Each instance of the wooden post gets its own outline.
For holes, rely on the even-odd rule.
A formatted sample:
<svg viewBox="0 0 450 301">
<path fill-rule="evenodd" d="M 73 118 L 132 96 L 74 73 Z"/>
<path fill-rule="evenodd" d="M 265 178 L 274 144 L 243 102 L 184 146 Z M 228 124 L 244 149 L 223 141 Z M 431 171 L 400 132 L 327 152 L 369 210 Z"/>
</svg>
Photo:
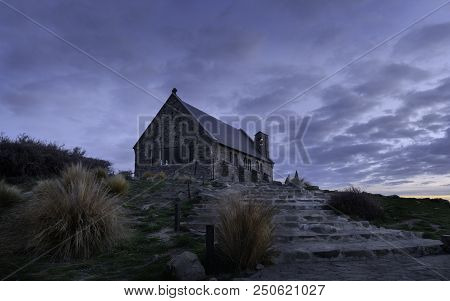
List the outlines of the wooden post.
<svg viewBox="0 0 450 301">
<path fill-rule="evenodd" d="M 444 251 L 447 251 L 445 252 L 450 253 L 450 235 L 442 235 L 441 237 L 441 241 L 442 241 L 444 245 L 443 246 Z"/>
<path fill-rule="evenodd" d="M 187 183 L 188 195 L 188 199 L 191 200 L 191 196 L 190 183 L 191 180 L 189 179 L 188 178 Z"/>
<path fill-rule="evenodd" d="M 179 232 L 180 228 L 180 207 L 179 202 L 177 199 L 175 203 L 174 221 L 174 230 L 175 232 Z"/>
<path fill-rule="evenodd" d="M 214 233 L 215 235 L 214 225 L 206 225 L 206 273 L 209 274 L 213 274 L 215 271 L 215 251 L 214 240 L 215 242 Z"/>
</svg>

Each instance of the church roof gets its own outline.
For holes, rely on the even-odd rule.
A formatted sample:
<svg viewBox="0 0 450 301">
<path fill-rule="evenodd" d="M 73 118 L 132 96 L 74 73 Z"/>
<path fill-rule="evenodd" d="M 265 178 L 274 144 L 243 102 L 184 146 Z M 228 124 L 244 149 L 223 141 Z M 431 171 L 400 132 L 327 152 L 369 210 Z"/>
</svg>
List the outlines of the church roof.
<svg viewBox="0 0 450 301">
<path fill-rule="evenodd" d="M 242 129 L 238 129 L 204 112 L 180 99 L 176 94 L 174 94 L 177 98 L 191 114 L 208 133 L 209 135 L 219 143 L 231 148 L 264 160 L 268 160 L 272 162 L 270 158 L 264 158 L 256 149 L 254 140 Z"/>
<path fill-rule="evenodd" d="M 213 139 L 217 142 L 228 147 L 258 158 L 263 160 L 267 160 L 272 163 L 274 162 L 269 158 L 263 157 L 256 149 L 254 140 L 242 129 L 237 129 L 232 126 L 225 123 L 187 103 L 180 99 L 176 92 L 178 91 L 174 88 L 171 95 L 168 100 L 172 97 L 175 97 L 195 119 L 209 135 Z M 133 148 L 135 148 L 144 135 L 145 131 L 136 143 Z"/>
</svg>

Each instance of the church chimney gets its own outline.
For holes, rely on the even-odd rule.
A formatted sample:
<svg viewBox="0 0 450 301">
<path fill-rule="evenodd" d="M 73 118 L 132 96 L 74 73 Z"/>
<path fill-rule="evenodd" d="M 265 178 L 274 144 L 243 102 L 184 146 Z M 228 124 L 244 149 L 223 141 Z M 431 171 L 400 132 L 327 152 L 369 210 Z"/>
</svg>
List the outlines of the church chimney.
<svg viewBox="0 0 450 301">
<path fill-rule="evenodd" d="M 260 130 L 259 132 L 255 134 L 255 144 L 257 152 L 263 157 L 265 158 L 269 158 L 269 146 L 268 135 L 263 133 Z"/>
</svg>

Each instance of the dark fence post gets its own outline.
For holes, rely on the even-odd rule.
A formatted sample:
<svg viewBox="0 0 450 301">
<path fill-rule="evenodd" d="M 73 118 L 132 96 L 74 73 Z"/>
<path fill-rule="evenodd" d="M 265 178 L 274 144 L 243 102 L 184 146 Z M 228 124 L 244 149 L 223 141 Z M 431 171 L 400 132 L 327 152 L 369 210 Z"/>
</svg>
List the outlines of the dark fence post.
<svg viewBox="0 0 450 301">
<path fill-rule="evenodd" d="M 191 200 L 191 195 L 190 184 L 191 180 L 189 180 L 191 179 L 187 180 L 187 184 L 188 194 L 188 199 Z"/>
<path fill-rule="evenodd" d="M 206 273 L 209 274 L 213 274 L 215 271 L 215 251 L 214 240 L 215 242 L 214 233 L 215 235 L 214 225 L 206 225 Z"/>
<path fill-rule="evenodd" d="M 175 202 L 175 209 L 174 226 L 174 230 L 175 232 L 179 232 L 180 228 L 180 207 L 179 202 L 177 199 Z"/>
</svg>

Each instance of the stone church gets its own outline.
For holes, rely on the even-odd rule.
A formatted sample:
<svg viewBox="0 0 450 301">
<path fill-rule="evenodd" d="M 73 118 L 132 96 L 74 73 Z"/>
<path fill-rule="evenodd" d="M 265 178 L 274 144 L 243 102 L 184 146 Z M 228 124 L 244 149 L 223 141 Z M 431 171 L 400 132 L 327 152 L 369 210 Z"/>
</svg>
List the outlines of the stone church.
<svg viewBox="0 0 450 301">
<path fill-rule="evenodd" d="M 217 180 L 227 182 L 256 182 L 273 180 L 273 167 L 274 163 L 269 157 L 269 136 L 261 132 L 256 133 L 253 140 L 243 129 L 237 129 L 188 104 L 180 99 L 177 94 L 177 90 L 173 89 L 170 96 L 133 147 L 135 154 L 135 177 L 141 177 L 147 172 L 151 173 L 164 172 L 169 176 L 180 175 L 186 175 L 205 180 Z"/>
</svg>

